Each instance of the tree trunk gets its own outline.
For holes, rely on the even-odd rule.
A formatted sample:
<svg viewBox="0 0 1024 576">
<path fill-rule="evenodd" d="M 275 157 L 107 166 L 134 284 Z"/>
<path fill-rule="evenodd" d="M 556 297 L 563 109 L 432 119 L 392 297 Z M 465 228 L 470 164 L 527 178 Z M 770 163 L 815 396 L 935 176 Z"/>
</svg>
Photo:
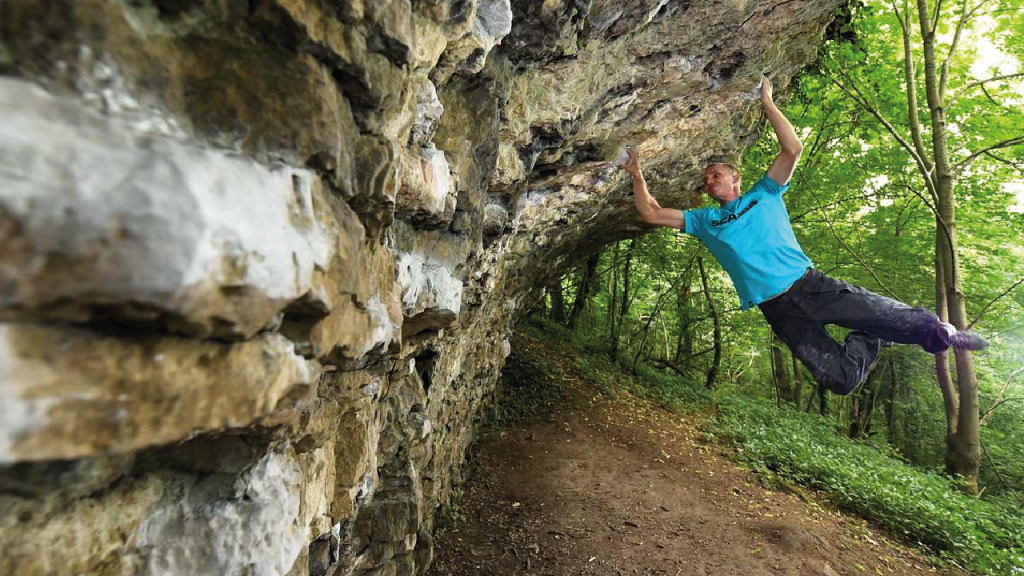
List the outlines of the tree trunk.
<svg viewBox="0 0 1024 576">
<path fill-rule="evenodd" d="M 818 394 L 819 404 L 819 411 L 820 415 L 825 416 L 829 416 L 827 390 L 823 386 L 819 385 L 817 390 Z"/>
<path fill-rule="evenodd" d="M 792 355 L 793 373 L 794 379 L 793 400 L 795 408 L 799 411 L 802 398 L 803 379 L 798 360 L 795 355 Z"/>
<path fill-rule="evenodd" d="M 691 277 L 687 275 L 677 292 L 677 316 L 679 323 L 678 327 L 676 344 L 675 361 L 679 362 L 681 358 L 685 358 L 693 354 L 693 349 L 694 339 L 691 333 L 691 328 L 692 324 L 689 312 L 691 308 L 689 305 L 689 299 L 691 295 Z"/>
<path fill-rule="evenodd" d="M 675 278 L 667 290 L 659 295 L 654 307 L 649 315 L 644 326 L 640 331 L 643 335 L 641 342 L 633 361 L 632 368 L 632 374 L 637 374 L 636 368 L 640 357 L 644 350 L 650 331 L 652 322 L 656 319 L 661 310 L 663 299 L 670 293 L 674 292 L 677 288 L 678 283 L 688 271 L 690 264 L 685 271 Z"/>
<path fill-rule="evenodd" d="M 871 418 L 878 404 L 878 400 L 883 388 L 883 381 L 880 373 L 873 387 L 870 399 L 869 407 L 864 416 L 862 423 L 862 429 L 864 436 L 868 437 L 873 433 Z M 886 366 L 888 371 L 892 371 L 892 361 L 887 359 Z"/>
<path fill-rule="evenodd" d="M 567 325 L 570 330 L 575 329 L 579 317 L 588 301 L 591 290 L 599 261 L 600 254 L 595 254 L 587 260 L 583 271 L 581 280 L 568 319 Z"/>
<path fill-rule="evenodd" d="M 977 494 L 980 459 L 980 422 L 978 384 L 972 354 L 969 350 L 955 350 L 955 360 L 959 401 L 956 430 L 953 434 L 948 449 L 947 463 L 950 473 L 963 476 L 971 493 Z M 965 329 L 968 323 L 964 294 L 960 285 L 960 275 L 955 273 L 947 284 L 947 296 L 952 324 L 959 330 Z M 952 262 L 945 261 L 955 272 L 959 271 L 955 240 L 955 235 L 951 251 Z M 947 227 L 952 219 L 952 212 L 947 222 Z"/>
<path fill-rule="evenodd" d="M 895 362 L 890 361 L 889 381 L 889 385 L 887 397 L 885 405 L 885 412 L 887 432 L 887 440 L 891 447 L 895 445 L 896 411 L 896 402 L 898 387 Z"/>
<path fill-rule="evenodd" d="M 631 301 L 630 294 L 631 266 L 636 244 L 636 239 L 630 240 L 630 243 L 625 258 L 623 277 L 623 288 L 622 293 L 620 318 L 625 318 L 628 314 Z"/>
<path fill-rule="evenodd" d="M 681 293 L 677 297 L 677 317 L 679 321 L 679 325 L 677 327 L 675 348 L 675 352 L 673 356 L 673 361 L 678 361 L 683 356 L 683 352 L 685 329 L 685 318 L 684 316 L 685 310 L 682 304 L 683 301 Z"/>
<path fill-rule="evenodd" d="M 850 397 L 850 421 L 848 433 L 848 438 L 855 439 L 860 436 L 860 422 L 859 413 L 862 395 L 867 383 L 865 382 L 855 394 Z"/>
<path fill-rule="evenodd" d="M 618 292 L 618 264 L 619 242 L 616 242 L 614 247 L 613 256 L 613 272 L 611 298 L 609 304 L 610 340 L 609 356 L 613 361 L 617 358 L 619 343 L 619 335 L 621 328 L 621 321 L 617 304 Z M 627 260 L 623 282 L 628 288 L 628 283 L 629 265 Z M 624 288 L 622 299 L 624 300 L 628 297 Z"/>
<path fill-rule="evenodd" d="M 608 326 L 608 334 L 614 331 L 615 327 L 615 315 L 619 312 L 616 310 L 615 299 L 618 295 L 618 244 L 616 241 L 611 248 L 611 290 L 608 291 L 608 316 L 604 323 Z"/>
<path fill-rule="evenodd" d="M 948 350 L 935 355 L 935 366 L 937 382 L 943 398 L 946 423 L 946 431 L 945 442 L 947 447 L 946 458 L 946 469 L 951 475 L 955 469 L 955 464 L 951 461 L 952 449 L 957 428 L 959 408 L 959 401 L 954 383 L 951 375 Z M 947 258 L 948 244 L 940 223 L 937 218 L 936 229 L 936 257 L 935 261 L 936 275 L 936 311 L 942 322 L 948 322 L 949 317 L 948 310 L 946 283 L 943 263 Z"/>
<path fill-rule="evenodd" d="M 803 411 L 808 414 L 810 413 L 812 404 L 817 395 L 816 390 L 809 394 L 805 407 Z"/>
<path fill-rule="evenodd" d="M 702 256 L 698 256 L 698 266 L 704 293 L 714 324 L 714 356 L 712 364 L 707 376 L 705 387 L 709 389 L 713 388 L 720 366 L 722 351 L 722 341 L 721 320 L 711 294 Z"/>
<path fill-rule="evenodd" d="M 596 278 L 591 277 L 591 285 L 595 288 L 588 291 L 587 302 L 587 306 L 589 311 L 590 329 L 592 334 L 595 329 L 595 318 L 593 300 L 593 296 L 599 289 L 594 285 Z"/>
<path fill-rule="evenodd" d="M 954 175 L 948 152 L 946 112 L 944 105 L 945 95 L 945 69 L 940 79 L 937 67 L 935 49 L 936 33 L 930 21 L 927 0 L 918 0 L 917 5 L 924 54 L 926 93 L 932 125 L 933 170 L 940 224 L 945 224 L 937 232 L 945 249 L 940 252 L 950 321 L 958 330 L 966 328 L 968 320 L 957 251 L 956 220 L 956 200 L 954 192 Z M 980 456 L 980 434 L 978 385 L 971 352 L 966 350 L 955 351 L 959 406 L 956 429 L 948 444 L 947 465 L 949 472 L 963 476 L 970 492 L 977 493 Z"/>
<path fill-rule="evenodd" d="M 774 373 L 774 378 L 778 391 L 779 397 L 782 401 L 789 402 L 793 402 L 793 389 L 791 383 L 786 360 L 782 348 L 784 344 L 778 336 L 772 330 L 771 335 L 771 348 L 772 366 Z"/>
<path fill-rule="evenodd" d="M 559 324 L 564 325 L 566 320 L 565 313 L 565 307 L 564 294 L 562 286 L 562 280 L 560 277 L 554 286 L 550 291 L 552 307 L 552 320 Z"/>
<path fill-rule="evenodd" d="M 871 431 L 870 421 L 876 405 L 878 396 L 881 389 L 881 375 L 884 370 L 875 370 L 852 399 L 850 418 L 849 438 L 855 439 L 869 436 Z"/>
</svg>

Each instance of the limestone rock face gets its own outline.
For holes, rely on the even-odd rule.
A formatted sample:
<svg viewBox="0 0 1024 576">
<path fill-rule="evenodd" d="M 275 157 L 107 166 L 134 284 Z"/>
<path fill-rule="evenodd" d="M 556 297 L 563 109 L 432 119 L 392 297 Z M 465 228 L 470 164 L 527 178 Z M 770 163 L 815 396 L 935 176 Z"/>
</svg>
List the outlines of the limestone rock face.
<svg viewBox="0 0 1024 576">
<path fill-rule="evenodd" d="M 814 55 L 840 0 L 759 1 L 603 0 L 0 0 L 0 559 L 0 575 L 407 575 L 423 573 L 433 559 L 433 513 L 451 495 L 509 349 L 506 335 L 561 270 L 581 261 L 608 241 L 643 234 L 627 181 L 611 161 L 626 142 L 641 149 L 649 185 L 663 205 L 693 206 L 702 167 L 710 157 L 736 154 L 751 142 L 763 117 L 755 93 L 761 73 L 769 73 L 780 95 Z"/>
<path fill-rule="evenodd" d="M 130 124 L 98 115 L 72 99 L 55 97 L 24 81 L 0 77 L 0 157 L 4 158 L 5 185 L 0 193 L 0 208 L 13 226 L 6 236 L 5 274 L 1 296 L 8 317 L 87 322 L 99 315 L 115 315 L 140 322 L 166 320 L 169 329 L 199 336 L 238 336 L 247 339 L 269 324 L 286 305 L 310 291 L 314 268 L 325 268 L 331 253 L 332 232 L 319 223 L 313 208 L 312 187 L 320 185 L 309 170 L 280 166 L 267 167 L 213 150 L 201 150 L 175 139 L 135 132 Z"/>
<path fill-rule="evenodd" d="M 294 344 L 279 334 L 269 333 L 235 344 L 170 337 L 113 337 L 86 330 L 25 323 L 0 323 L 0 387 L 4 398 L 0 438 L 0 464 L 27 461 L 66 459 L 123 452 L 180 441 L 205 432 L 256 425 L 265 419 L 273 419 L 275 412 L 314 394 L 318 374 L 317 363 L 296 354 Z"/>
</svg>

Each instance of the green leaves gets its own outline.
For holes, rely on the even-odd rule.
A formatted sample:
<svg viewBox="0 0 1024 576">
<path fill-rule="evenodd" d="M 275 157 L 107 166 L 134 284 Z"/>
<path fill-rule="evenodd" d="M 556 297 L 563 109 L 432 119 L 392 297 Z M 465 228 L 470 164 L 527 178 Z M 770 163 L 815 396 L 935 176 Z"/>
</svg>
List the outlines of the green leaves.
<svg viewBox="0 0 1024 576">
<path fill-rule="evenodd" d="M 891 2 L 868 2 L 838 18 L 839 23 L 813 69 L 800 78 L 785 110 L 804 142 L 804 154 L 786 199 L 797 237 L 814 264 L 836 276 L 878 292 L 893 292 L 910 305 L 935 309 L 935 204 L 912 153 L 864 105 L 873 108 L 905 143 L 913 147 L 903 29 Z M 1017 182 L 1024 186 L 1024 143 L 979 153 L 1024 134 L 1024 77 L 976 84 L 997 73 L 1024 71 L 1024 1 L 994 0 L 984 5 L 966 22 L 949 66 L 945 108 L 950 161 L 961 168 L 954 173 L 957 239 L 968 317 L 973 318 L 1021 276 L 1024 259 L 1024 214 L 1011 210 L 1018 199 L 1005 186 Z M 908 360 L 899 377 L 914 393 L 904 400 L 898 417 L 912 433 L 898 443 L 909 459 L 922 465 L 942 466 L 945 428 L 931 358 L 909 349 L 898 352 Z M 983 410 L 992 402 L 1007 373 L 1024 363 L 1024 289 L 994 303 L 974 328 L 993 339 L 993 348 L 975 359 Z M 915 3 L 896 3 L 903 17 L 909 19 L 909 41 L 923 154 L 929 163 L 934 156 L 932 119 L 929 115 L 920 29 Z M 1018 413 L 990 420 L 987 428 L 1009 432 L 990 447 L 1011 488 L 1024 486 L 1024 421 Z M 938 33 L 937 57 L 940 67 L 950 51 L 962 3 L 944 3 Z M 744 173 L 750 175 L 764 169 L 776 154 L 775 142 L 767 134 L 744 156 Z M 981 475 L 988 494 L 1002 490 L 990 463 L 983 460 Z M 1009 395 L 1024 396 L 1023 383 L 1014 383 Z M 980 6 L 979 0 L 967 2 L 968 11 Z"/>
<path fill-rule="evenodd" d="M 829 419 L 777 408 L 765 401 L 733 396 L 721 400 L 721 413 L 708 424 L 716 436 L 729 439 L 738 448 L 736 456 L 756 470 L 770 470 L 784 479 L 824 491 L 839 506 L 880 523 L 911 541 L 920 541 L 945 556 L 983 574 L 1003 576 L 1024 568 L 1024 521 L 1012 507 L 967 496 L 958 490 L 954 482 L 937 474 L 914 469 L 865 444 L 852 442 L 836 435 Z"/>
</svg>

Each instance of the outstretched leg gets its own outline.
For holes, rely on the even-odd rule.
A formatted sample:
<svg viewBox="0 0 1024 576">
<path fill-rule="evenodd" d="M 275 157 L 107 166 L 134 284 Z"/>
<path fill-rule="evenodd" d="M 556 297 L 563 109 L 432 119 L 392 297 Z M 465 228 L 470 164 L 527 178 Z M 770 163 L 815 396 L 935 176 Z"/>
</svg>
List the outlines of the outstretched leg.
<svg viewBox="0 0 1024 576">
<path fill-rule="evenodd" d="M 924 308 L 912 307 L 893 299 L 873 293 L 863 288 L 831 278 L 816 270 L 812 270 L 797 291 L 791 289 L 792 297 L 808 316 L 823 324 L 832 324 L 869 333 L 885 341 L 919 345 L 930 353 L 942 352 L 953 344 L 951 332 L 936 314 Z"/>
<path fill-rule="evenodd" d="M 843 344 L 836 342 L 828 333 L 823 324 L 810 317 L 800 308 L 787 299 L 775 299 L 759 306 L 771 327 L 790 348 L 793 353 L 810 371 L 818 383 L 835 394 L 846 395 L 854 391 L 865 379 L 876 362 L 883 343 L 880 339 L 866 332 L 860 331 L 849 332 Z"/>
<path fill-rule="evenodd" d="M 930 353 L 939 353 L 951 347 L 975 350 L 985 348 L 988 344 L 984 339 L 970 332 L 957 332 L 953 326 L 942 322 L 937 315 L 926 309 L 914 307 L 832 278 L 812 269 L 783 294 L 759 305 L 770 325 L 823 386 L 838 394 L 849 394 L 864 380 L 876 361 L 881 347 L 888 342 L 917 344 Z M 852 329 L 842 345 L 832 339 L 824 328 L 828 323 Z"/>
</svg>

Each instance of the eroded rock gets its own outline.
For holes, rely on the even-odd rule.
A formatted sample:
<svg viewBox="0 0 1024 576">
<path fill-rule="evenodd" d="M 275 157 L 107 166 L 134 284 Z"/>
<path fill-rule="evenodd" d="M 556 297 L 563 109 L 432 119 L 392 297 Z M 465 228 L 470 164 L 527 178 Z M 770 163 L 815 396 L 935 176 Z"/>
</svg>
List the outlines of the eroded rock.
<svg viewBox="0 0 1024 576">
<path fill-rule="evenodd" d="M 51 518 L 31 516 L 31 502 L 0 495 L 6 510 L 14 510 L 22 519 L 19 525 L 0 522 L 0 552 L 10 573 L 31 576 L 65 573 L 96 573 L 104 571 L 128 574 L 286 574 L 307 542 L 311 519 L 300 503 L 305 490 L 322 490 L 326 487 L 307 480 L 292 451 L 285 444 L 269 448 L 242 473 L 197 476 L 179 473 L 148 473 L 126 480 L 112 489 L 74 503 L 63 509 L 50 511 Z M 52 546 L 47 555 L 35 553 L 40 538 Z"/>
<path fill-rule="evenodd" d="M 232 344 L 155 336 L 110 336 L 86 330 L 19 323 L 0 324 L 0 398 L 0 464 L 31 460 L 67 459 L 123 452 L 179 441 L 204 432 L 251 426 L 273 419 L 275 412 L 315 395 L 319 366 L 295 353 L 293 344 L 279 334 L 267 334 L 246 342 Z"/>
<path fill-rule="evenodd" d="M 754 92 L 761 73 L 769 73 L 781 98 L 798 70 L 810 62 L 839 0 L 753 2 L 442 0 L 188 0 L 0 0 L 0 415 L 0 574 L 421 575 L 433 559 L 432 514 L 454 492 L 509 347 L 507 333 L 557 275 L 611 240 L 643 234 L 626 181 L 611 161 L 624 143 L 642 151 L 649 186 L 663 205 L 692 206 L 705 159 L 740 152 L 755 136 L 763 117 Z"/>
<path fill-rule="evenodd" d="M 251 336 L 268 325 L 285 306 L 310 290 L 314 268 L 326 266 L 332 239 L 313 211 L 312 198 L 316 177 L 310 171 L 280 166 L 272 168 L 136 130 L 123 122 L 96 115 L 73 100 L 54 97 L 24 81 L 0 78 L 0 244 L 0 265 L 4 267 L 0 314 L 8 318 L 84 322 L 113 315 L 134 322 L 163 321 L 170 330 L 198 336 Z"/>
<path fill-rule="evenodd" d="M 416 148 L 402 154 L 402 180 L 397 196 L 397 205 L 400 212 L 409 220 L 428 225 L 440 225 L 449 223 L 454 214 L 456 203 L 456 190 L 444 152 L 430 146 L 425 148 Z"/>
</svg>

